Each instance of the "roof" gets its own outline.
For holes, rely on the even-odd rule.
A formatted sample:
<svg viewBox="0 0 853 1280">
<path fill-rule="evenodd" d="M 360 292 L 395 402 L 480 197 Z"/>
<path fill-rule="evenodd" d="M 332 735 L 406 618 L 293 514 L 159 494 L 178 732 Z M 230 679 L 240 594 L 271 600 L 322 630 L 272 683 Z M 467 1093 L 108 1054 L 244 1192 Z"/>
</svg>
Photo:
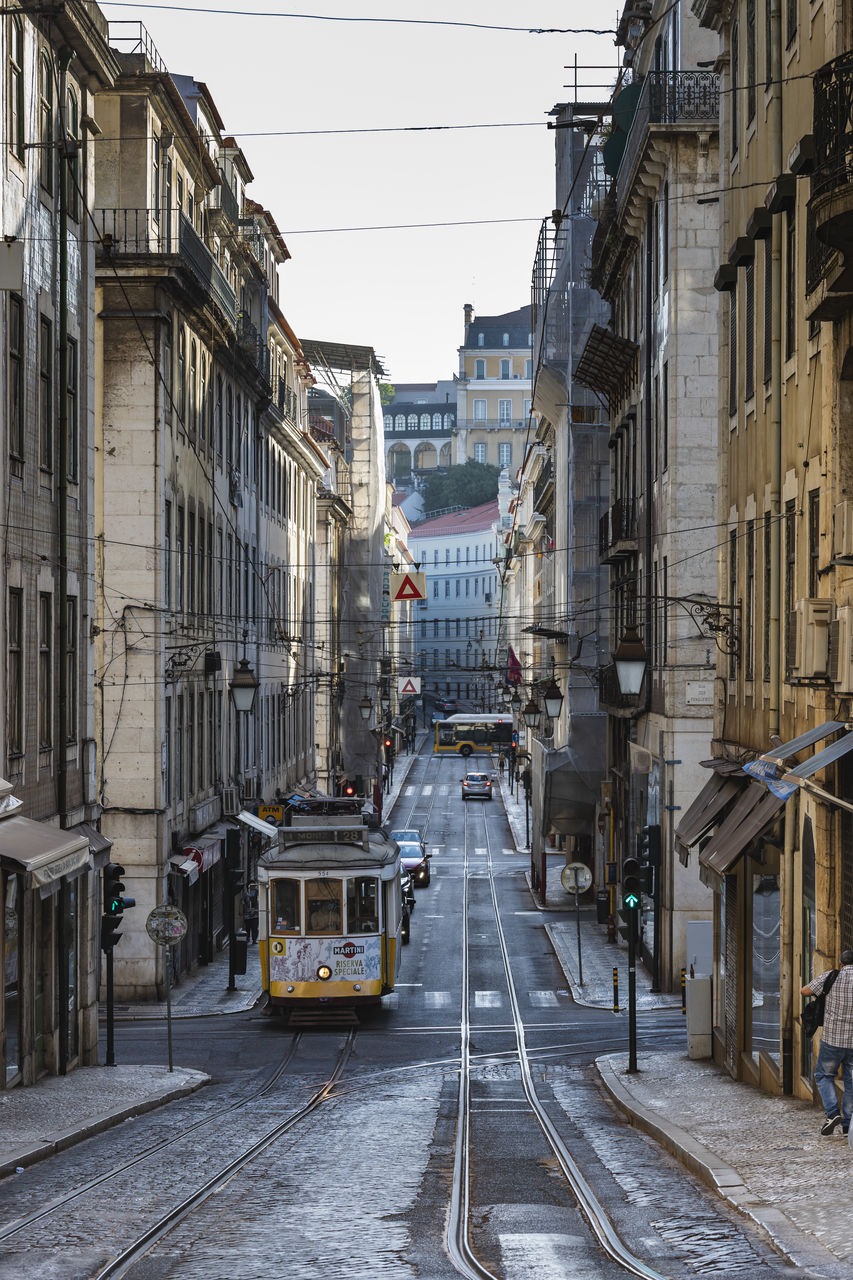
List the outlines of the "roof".
<svg viewBox="0 0 853 1280">
<path fill-rule="evenodd" d="M 319 340 L 303 339 L 301 345 L 308 361 L 318 367 L 325 365 L 335 369 L 356 372 L 370 371 L 378 377 L 387 378 L 389 375 L 383 366 L 382 359 L 371 346 L 363 346 Z"/>
<path fill-rule="evenodd" d="M 509 333 L 509 348 L 529 347 L 529 336 L 532 331 L 532 309 L 529 304 L 516 310 L 498 315 L 486 316 L 474 316 L 465 327 L 465 337 L 462 346 L 466 348 L 478 348 L 478 334 L 483 333 L 483 346 L 487 348 L 503 347 L 503 333 Z"/>
<path fill-rule="evenodd" d="M 500 517 L 499 503 L 496 497 L 489 502 L 472 508 L 440 516 L 431 520 L 427 520 L 413 527 L 409 539 L 451 535 L 462 535 L 490 529 Z"/>
</svg>

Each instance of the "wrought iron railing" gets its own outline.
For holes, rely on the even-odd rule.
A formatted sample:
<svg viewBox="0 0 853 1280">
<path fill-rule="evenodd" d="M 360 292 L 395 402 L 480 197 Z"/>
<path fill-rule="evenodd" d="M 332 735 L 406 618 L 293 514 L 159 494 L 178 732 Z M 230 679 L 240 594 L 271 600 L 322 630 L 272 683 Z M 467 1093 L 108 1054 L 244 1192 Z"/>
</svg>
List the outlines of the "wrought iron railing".
<svg viewBox="0 0 853 1280">
<path fill-rule="evenodd" d="M 606 560 L 614 546 L 623 542 L 632 542 L 636 540 L 636 511 L 634 503 L 619 499 L 601 517 L 599 523 L 599 546 L 601 558 Z"/>
<path fill-rule="evenodd" d="M 210 251 L 184 214 L 176 209 L 121 209 L 94 209 L 93 215 L 99 235 L 99 253 L 111 257 L 175 255 L 181 259 L 197 281 L 217 303 L 231 326 L 236 328 L 237 316 L 236 300 L 234 292 Z"/>
<path fill-rule="evenodd" d="M 853 80 L 853 52 L 849 51 L 821 67 L 814 76 L 814 105 L 813 128 L 815 147 L 815 167 L 811 181 L 811 198 L 850 182 L 853 177 Z"/>
<path fill-rule="evenodd" d="M 457 420 L 460 428 L 504 429 L 511 428 L 515 429 L 524 428 L 528 425 L 527 419 L 506 418 L 492 419 L 485 419 L 470 418 Z M 445 428 L 435 434 L 446 435 L 449 429 Z M 411 434 L 428 434 L 423 432 L 412 429 Z"/>
<path fill-rule="evenodd" d="M 641 152 L 645 133 L 650 125 L 669 125 L 717 121 L 719 117 L 719 77 L 715 72 L 696 70 L 697 71 L 650 72 L 646 75 L 626 143 L 616 182 L 620 206 L 628 196 L 628 177 Z"/>
<path fill-rule="evenodd" d="M 547 490 L 553 486 L 553 463 L 550 457 L 544 464 L 534 485 L 533 492 L 533 506 L 534 510 L 541 511 L 541 502 Z"/>
<path fill-rule="evenodd" d="M 830 263 L 836 254 L 836 250 L 817 237 L 814 215 L 811 207 L 807 207 L 805 255 L 806 253 L 806 292 L 807 296 L 815 291 L 827 273 Z"/>
<path fill-rule="evenodd" d="M 224 173 L 220 168 L 219 172 L 221 180 L 220 186 L 212 190 L 210 198 L 212 207 L 221 209 L 232 224 L 236 225 L 240 217 L 240 209 L 238 200 L 231 187 Z"/>
</svg>

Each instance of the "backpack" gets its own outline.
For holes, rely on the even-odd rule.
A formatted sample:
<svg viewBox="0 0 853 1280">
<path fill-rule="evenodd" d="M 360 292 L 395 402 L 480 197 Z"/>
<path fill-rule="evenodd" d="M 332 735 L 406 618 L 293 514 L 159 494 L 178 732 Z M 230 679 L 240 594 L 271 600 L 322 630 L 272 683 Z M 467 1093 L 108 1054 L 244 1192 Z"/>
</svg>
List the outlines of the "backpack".
<svg viewBox="0 0 853 1280">
<path fill-rule="evenodd" d="M 816 1032 L 824 1023 L 826 997 L 838 975 L 839 970 L 831 970 L 827 976 L 822 992 L 816 996 L 804 1007 L 801 1018 L 801 1023 L 806 1036 L 813 1037 Z"/>
</svg>

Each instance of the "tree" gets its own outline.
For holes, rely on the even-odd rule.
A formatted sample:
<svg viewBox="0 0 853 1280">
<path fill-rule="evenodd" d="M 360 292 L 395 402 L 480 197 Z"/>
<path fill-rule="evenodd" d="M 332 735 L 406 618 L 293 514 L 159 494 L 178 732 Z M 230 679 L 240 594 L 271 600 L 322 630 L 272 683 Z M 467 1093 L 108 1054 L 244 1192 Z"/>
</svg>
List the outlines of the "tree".
<svg viewBox="0 0 853 1280">
<path fill-rule="evenodd" d="M 425 483 L 423 494 L 425 514 L 450 507 L 470 508 L 487 502 L 497 497 L 500 469 L 496 466 L 482 463 L 469 459 L 464 465 L 451 467 L 444 473 L 431 475 Z"/>
<path fill-rule="evenodd" d="M 396 392 L 393 384 L 379 382 L 380 399 L 382 406 L 386 406 L 394 400 Z"/>
</svg>

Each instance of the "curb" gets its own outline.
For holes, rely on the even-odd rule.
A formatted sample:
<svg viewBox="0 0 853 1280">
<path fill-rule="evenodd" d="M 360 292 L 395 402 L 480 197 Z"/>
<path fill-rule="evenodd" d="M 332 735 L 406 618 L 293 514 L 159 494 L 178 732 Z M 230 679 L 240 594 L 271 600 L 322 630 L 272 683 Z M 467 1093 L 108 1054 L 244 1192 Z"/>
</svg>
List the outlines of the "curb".
<svg viewBox="0 0 853 1280">
<path fill-rule="evenodd" d="M 653 1138 L 706 1185 L 715 1191 L 739 1212 L 753 1220 L 766 1234 L 774 1248 L 789 1262 L 801 1268 L 820 1268 L 820 1275 L 842 1279 L 850 1275 L 849 1266 L 819 1243 L 814 1237 L 798 1228 L 783 1212 L 754 1194 L 743 1182 L 740 1174 L 676 1125 L 663 1119 L 640 1104 L 619 1079 L 611 1056 L 596 1058 L 594 1064 L 609 1095 L 631 1124 Z"/>
<path fill-rule="evenodd" d="M 186 1078 L 185 1083 L 152 1097 L 139 1099 L 132 1104 L 101 1115 L 79 1126 L 57 1134 L 50 1138 L 19 1149 L 17 1153 L 0 1161 L 0 1177 L 15 1174 L 18 1168 L 25 1168 L 107 1130 L 127 1120 L 144 1114 L 161 1106 L 189 1095 L 210 1082 L 212 1078 L 204 1073 L 188 1069 L 182 1069 Z"/>
</svg>

